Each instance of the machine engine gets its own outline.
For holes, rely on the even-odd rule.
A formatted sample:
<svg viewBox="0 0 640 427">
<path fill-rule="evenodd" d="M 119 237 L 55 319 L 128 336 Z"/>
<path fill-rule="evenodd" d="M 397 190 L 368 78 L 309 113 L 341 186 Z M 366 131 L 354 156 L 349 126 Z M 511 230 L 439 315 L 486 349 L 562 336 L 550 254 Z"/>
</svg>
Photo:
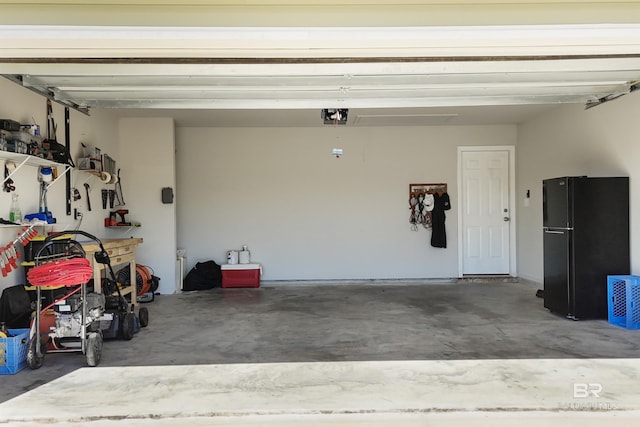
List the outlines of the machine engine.
<svg viewBox="0 0 640 427">
<path fill-rule="evenodd" d="M 58 303 L 54 306 L 56 312 L 55 321 L 55 326 L 49 335 L 54 338 L 77 337 L 82 336 L 82 307 L 83 301 L 79 296 L 74 295 Z M 86 324 L 87 332 L 100 331 L 100 319 L 105 309 L 105 295 L 96 293 L 88 293 L 86 297 Z"/>
</svg>

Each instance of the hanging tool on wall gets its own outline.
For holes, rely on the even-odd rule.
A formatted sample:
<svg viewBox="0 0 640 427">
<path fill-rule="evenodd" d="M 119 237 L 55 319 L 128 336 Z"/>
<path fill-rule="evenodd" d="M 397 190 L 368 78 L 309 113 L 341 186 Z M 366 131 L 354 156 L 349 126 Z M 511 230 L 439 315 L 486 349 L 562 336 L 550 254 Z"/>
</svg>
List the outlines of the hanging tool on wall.
<svg viewBox="0 0 640 427">
<path fill-rule="evenodd" d="M 84 185 L 86 192 L 87 203 L 87 207 L 88 211 L 91 211 L 91 206 L 89 194 L 90 190 L 90 186 L 89 184 L 85 182 Z"/>
<path fill-rule="evenodd" d="M 120 217 L 120 221 L 115 225 L 120 226 L 130 226 L 133 224 L 130 222 L 126 221 L 125 215 L 129 213 L 129 209 L 119 209 L 114 212 L 117 213 Z"/>
<path fill-rule="evenodd" d="M 115 186 L 115 197 L 118 201 L 117 205 L 120 206 L 124 206 L 125 202 L 122 191 L 120 172 L 120 168 L 117 171 L 117 178 Z"/>
<path fill-rule="evenodd" d="M 129 213 L 129 209 L 117 209 L 119 210 L 109 212 L 109 217 L 104 219 L 105 227 L 121 227 L 126 226 L 131 227 L 136 226 L 140 226 L 140 224 L 127 221 L 125 216 Z M 120 216 L 120 221 L 117 221 L 116 216 Z"/>
<path fill-rule="evenodd" d="M 80 200 L 81 198 L 81 196 L 79 190 L 75 187 L 73 187 L 72 190 L 72 200 L 75 201 Z"/>
<path fill-rule="evenodd" d="M 22 246 L 26 246 L 39 232 L 35 229 L 36 223 L 31 225 L 22 227 L 22 232 L 20 233 L 15 241 L 22 244 Z"/>
<path fill-rule="evenodd" d="M 50 167 L 40 167 L 38 179 L 40 182 L 40 188 L 39 211 L 38 213 L 27 214 L 24 218 L 29 221 L 36 220 L 47 222 L 49 224 L 56 223 L 56 220 L 48 209 L 47 200 L 47 194 L 48 188 L 53 179 L 53 169 Z"/>
<path fill-rule="evenodd" d="M 19 244 L 26 246 L 31 239 L 38 233 L 34 228 L 35 224 L 30 226 L 24 227 L 23 226 L 22 231 L 17 238 L 5 246 L 0 248 L 0 270 L 3 277 L 7 277 L 8 273 L 19 268 L 17 262 L 20 257 L 20 252 L 15 248 Z"/>
<path fill-rule="evenodd" d="M 109 217 L 104 219 L 104 226 L 107 227 L 113 227 L 117 226 L 116 213 L 114 212 L 110 212 L 109 215 Z"/>
<path fill-rule="evenodd" d="M 107 208 L 107 202 L 110 190 L 104 189 L 101 190 L 102 204 L 102 208 L 105 209 Z"/>
<path fill-rule="evenodd" d="M 16 169 L 16 164 L 11 161 L 6 161 L 4 167 L 4 174 L 5 180 L 3 184 L 5 192 L 10 192 L 15 191 L 15 187 L 14 182 L 10 177 Z"/>
<path fill-rule="evenodd" d="M 49 99 L 46 100 L 47 123 L 47 139 L 51 139 L 56 140 L 56 133 L 57 127 L 55 124 L 53 116 L 52 101 Z"/>
</svg>

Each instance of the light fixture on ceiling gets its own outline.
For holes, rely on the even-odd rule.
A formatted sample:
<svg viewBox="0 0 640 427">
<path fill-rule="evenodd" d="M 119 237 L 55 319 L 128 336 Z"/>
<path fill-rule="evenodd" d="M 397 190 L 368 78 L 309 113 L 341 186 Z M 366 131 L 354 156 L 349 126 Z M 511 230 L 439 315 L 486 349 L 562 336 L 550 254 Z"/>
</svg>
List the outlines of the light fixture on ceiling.
<svg viewBox="0 0 640 427">
<path fill-rule="evenodd" d="M 348 109 L 321 109 L 321 116 L 325 125 L 344 125 L 347 123 L 348 113 Z"/>
</svg>

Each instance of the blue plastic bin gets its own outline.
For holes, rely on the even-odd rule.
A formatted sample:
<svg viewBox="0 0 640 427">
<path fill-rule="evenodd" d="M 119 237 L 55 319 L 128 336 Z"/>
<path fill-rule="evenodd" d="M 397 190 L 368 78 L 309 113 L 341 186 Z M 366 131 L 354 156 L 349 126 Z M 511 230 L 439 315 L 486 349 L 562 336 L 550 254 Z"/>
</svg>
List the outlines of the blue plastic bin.
<svg viewBox="0 0 640 427">
<path fill-rule="evenodd" d="M 5 338 L 0 338 L 0 375 L 10 374 L 14 374 L 23 369 L 26 365 L 26 359 L 29 340 L 29 329 L 8 329 L 8 332 L 13 336 Z"/>
<path fill-rule="evenodd" d="M 608 302 L 608 319 L 609 323 L 628 329 L 640 329 L 640 276 L 626 275 L 619 275 L 615 276 L 608 276 L 607 290 Z"/>
</svg>

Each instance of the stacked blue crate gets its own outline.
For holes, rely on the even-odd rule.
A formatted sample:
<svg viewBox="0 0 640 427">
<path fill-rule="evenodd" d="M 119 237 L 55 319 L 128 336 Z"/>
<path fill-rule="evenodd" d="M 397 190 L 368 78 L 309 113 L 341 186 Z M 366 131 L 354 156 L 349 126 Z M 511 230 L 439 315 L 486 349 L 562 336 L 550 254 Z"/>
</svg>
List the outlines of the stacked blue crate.
<svg viewBox="0 0 640 427">
<path fill-rule="evenodd" d="M 626 275 L 619 275 L 615 276 L 608 276 L 607 290 L 608 302 L 608 319 L 609 323 L 628 329 L 640 329 L 640 276 Z"/>
<path fill-rule="evenodd" d="M 5 338 L 0 338 L 0 375 L 10 374 L 14 374 L 18 372 L 26 366 L 26 358 L 29 340 L 29 329 L 8 329 L 8 331 L 12 336 Z"/>
</svg>

